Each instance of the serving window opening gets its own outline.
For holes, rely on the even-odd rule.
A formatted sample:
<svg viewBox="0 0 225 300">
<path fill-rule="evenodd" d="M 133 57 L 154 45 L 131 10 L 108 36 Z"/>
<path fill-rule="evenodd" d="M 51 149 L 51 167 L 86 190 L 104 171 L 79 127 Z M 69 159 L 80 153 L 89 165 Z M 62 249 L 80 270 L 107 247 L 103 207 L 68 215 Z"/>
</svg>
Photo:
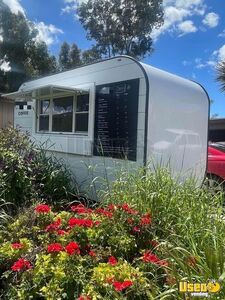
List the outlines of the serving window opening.
<svg viewBox="0 0 225 300">
<path fill-rule="evenodd" d="M 73 91 L 61 90 L 52 88 L 50 89 L 45 88 L 39 91 L 36 96 L 37 108 L 37 132 L 44 133 L 68 133 L 81 134 L 88 135 L 89 123 L 89 91 L 78 91 L 80 90 Z"/>
</svg>

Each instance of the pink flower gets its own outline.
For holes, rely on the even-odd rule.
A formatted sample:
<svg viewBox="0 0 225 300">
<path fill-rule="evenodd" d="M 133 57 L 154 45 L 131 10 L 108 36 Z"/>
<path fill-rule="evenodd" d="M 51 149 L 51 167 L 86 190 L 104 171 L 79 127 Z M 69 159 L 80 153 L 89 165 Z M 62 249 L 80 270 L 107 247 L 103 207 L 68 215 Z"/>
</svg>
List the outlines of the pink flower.
<svg viewBox="0 0 225 300">
<path fill-rule="evenodd" d="M 13 249 L 22 249 L 24 246 L 24 244 L 20 243 L 12 243 L 11 246 Z"/>
<path fill-rule="evenodd" d="M 78 244 L 74 242 L 70 242 L 65 248 L 66 252 L 70 255 L 76 254 L 80 254 L 79 244 L 78 246 Z"/>
<path fill-rule="evenodd" d="M 18 271 L 25 270 L 33 268 L 32 267 L 31 263 L 28 260 L 21 258 L 15 262 L 11 268 L 14 271 Z"/>
<path fill-rule="evenodd" d="M 48 205 L 44 204 L 41 204 L 35 207 L 35 212 L 40 213 L 48 213 L 52 210 L 51 209 Z"/>
<path fill-rule="evenodd" d="M 108 260 L 108 264 L 113 265 L 111 266 L 115 266 L 118 262 L 117 259 L 113 256 L 110 256 Z"/>
<path fill-rule="evenodd" d="M 50 253 L 56 253 L 60 252 L 64 250 L 63 246 L 59 243 L 54 243 L 49 245 L 48 244 L 47 251 Z"/>
</svg>

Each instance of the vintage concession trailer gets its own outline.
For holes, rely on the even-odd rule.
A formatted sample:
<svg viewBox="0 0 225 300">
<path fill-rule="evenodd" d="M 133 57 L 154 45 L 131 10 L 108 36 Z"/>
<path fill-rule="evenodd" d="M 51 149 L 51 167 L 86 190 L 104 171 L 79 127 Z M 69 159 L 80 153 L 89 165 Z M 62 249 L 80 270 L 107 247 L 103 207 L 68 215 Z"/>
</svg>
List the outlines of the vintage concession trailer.
<svg viewBox="0 0 225 300">
<path fill-rule="evenodd" d="M 191 175 L 195 175 L 201 184 L 205 174 L 207 161 L 207 146 L 209 103 L 208 95 L 199 84 L 182 78 L 139 62 L 130 57 L 120 56 L 98 62 L 71 70 L 24 83 L 18 91 L 3 96 L 18 101 L 27 101 L 27 105 L 32 105 L 32 118 L 28 118 L 26 123 L 22 117 L 17 119 L 17 124 L 27 129 L 29 128 L 34 140 L 45 144 L 46 148 L 64 158 L 76 176 L 79 182 L 90 182 L 90 169 L 87 165 L 94 166 L 92 177 L 104 175 L 106 171 L 111 174 L 120 166 L 142 166 L 150 162 L 170 167 L 173 174 L 181 174 L 181 178 L 185 178 Z"/>
</svg>

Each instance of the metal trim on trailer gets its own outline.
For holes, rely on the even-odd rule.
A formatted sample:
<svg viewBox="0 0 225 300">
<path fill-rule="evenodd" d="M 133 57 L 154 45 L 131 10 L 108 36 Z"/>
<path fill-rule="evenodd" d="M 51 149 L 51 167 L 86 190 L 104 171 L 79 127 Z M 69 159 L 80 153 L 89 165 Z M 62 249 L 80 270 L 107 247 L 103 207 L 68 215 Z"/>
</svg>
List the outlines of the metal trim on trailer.
<svg viewBox="0 0 225 300">
<path fill-rule="evenodd" d="M 208 123 L 207 130 L 207 150 L 206 163 L 205 178 L 206 178 L 208 167 L 208 144 L 209 132 L 209 128 L 210 112 L 210 98 L 208 93 L 204 87 L 204 86 L 197 82 L 193 80 L 190 80 L 200 86 L 205 93 L 207 97 L 208 101 L 208 121 L 207 125 Z M 203 182 L 202 183 L 203 185 Z"/>
</svg>

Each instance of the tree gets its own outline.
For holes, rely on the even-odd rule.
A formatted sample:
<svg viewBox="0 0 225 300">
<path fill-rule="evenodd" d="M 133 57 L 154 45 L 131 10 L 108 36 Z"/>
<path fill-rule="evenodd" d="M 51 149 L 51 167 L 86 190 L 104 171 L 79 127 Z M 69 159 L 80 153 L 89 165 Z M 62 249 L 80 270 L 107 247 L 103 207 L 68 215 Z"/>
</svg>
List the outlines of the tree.
<svg viewBox="0 0 225 300">
<path fill-rule="evenodd" d="M 0 77 L 3 84 L 1 82 L 1 92 L 7 92 L 17 90 L 22 83 L 28 79 L 54 71 L 54 58 L 49 55 L 47 47 L 45 43 L 39 43 L 35 40 L 38 33 L 33 23 L 28 20 L 22 13 L 14 14 L 10 11 L 9 7 L 0 0 L 0 25 L 2 38 L 0 40 L 0 61 L 4 61 L 5 63 L 9 63 L 10 70 L 6 72 L 1 71 Z"/>
<path fill-rule="evenodd" d="M 216 69 L 217 71 L 217 81 L 219 81 L 221 85 L 221 89 L 224 93 L 225 91 L 225 59 L 224 61 L 220 62 L 217 67 Z"/>
<path fill-rule="evenodd" d="M 98 61 L 99 60 L 101 60 L 101 56 L 100 52 L 96 47 L 92 47 L 91 49 L 83 51 L 82 54 L 82 62 L 83 64 L 87 64 Z"/>
<path fill-rule="evenodd" d="M 94 39 L 96 42 L 96 46 L 101 55 L 107 57 L 124 54 L 138 58 L 142 58 L 146 55 L 152 53 L 152 44 L 151 33 L 153 28 L 157 28 L 163 24 L 163 15 L 162 0 L 88 0 L 87 2 L 83 2 L 78 8 L 78 16 L 81 23 L 87 32 L 87 38 L 90 40 Z"/>
<path fill-rule="evenodd" d="M 64 71 L 69 69 L 70 67 L 70 47 L 68 43 L 66 42 L 64 42 L 61 47 L 59 55 L 59 65 L 61 70 Z"/>
<path fill-rule="evenodd" d="M 43 76 L 49 74 L 49 72 L 53 73 L 57 71 L 58 69 L 57 62 L 55 56 L 51 55 L 49 55 L 48 50 L 46 43 L 42 42 L 37 42 L 33 40 L 30 40 L 26 47 L 26 50 L 28 58 L 25 63 L 25 67 L 26 73 L 30 75 L 32 77 Z"/>
<path fill-rule="evenodd" d="M 73 43 L 70 48 L 69 57 L 70 62 L 70 66 L 71 68 L 76 67 L 82 64 L 81 57 L 81 52 L 77 45 L 74 43 Z"/>
</svg>

